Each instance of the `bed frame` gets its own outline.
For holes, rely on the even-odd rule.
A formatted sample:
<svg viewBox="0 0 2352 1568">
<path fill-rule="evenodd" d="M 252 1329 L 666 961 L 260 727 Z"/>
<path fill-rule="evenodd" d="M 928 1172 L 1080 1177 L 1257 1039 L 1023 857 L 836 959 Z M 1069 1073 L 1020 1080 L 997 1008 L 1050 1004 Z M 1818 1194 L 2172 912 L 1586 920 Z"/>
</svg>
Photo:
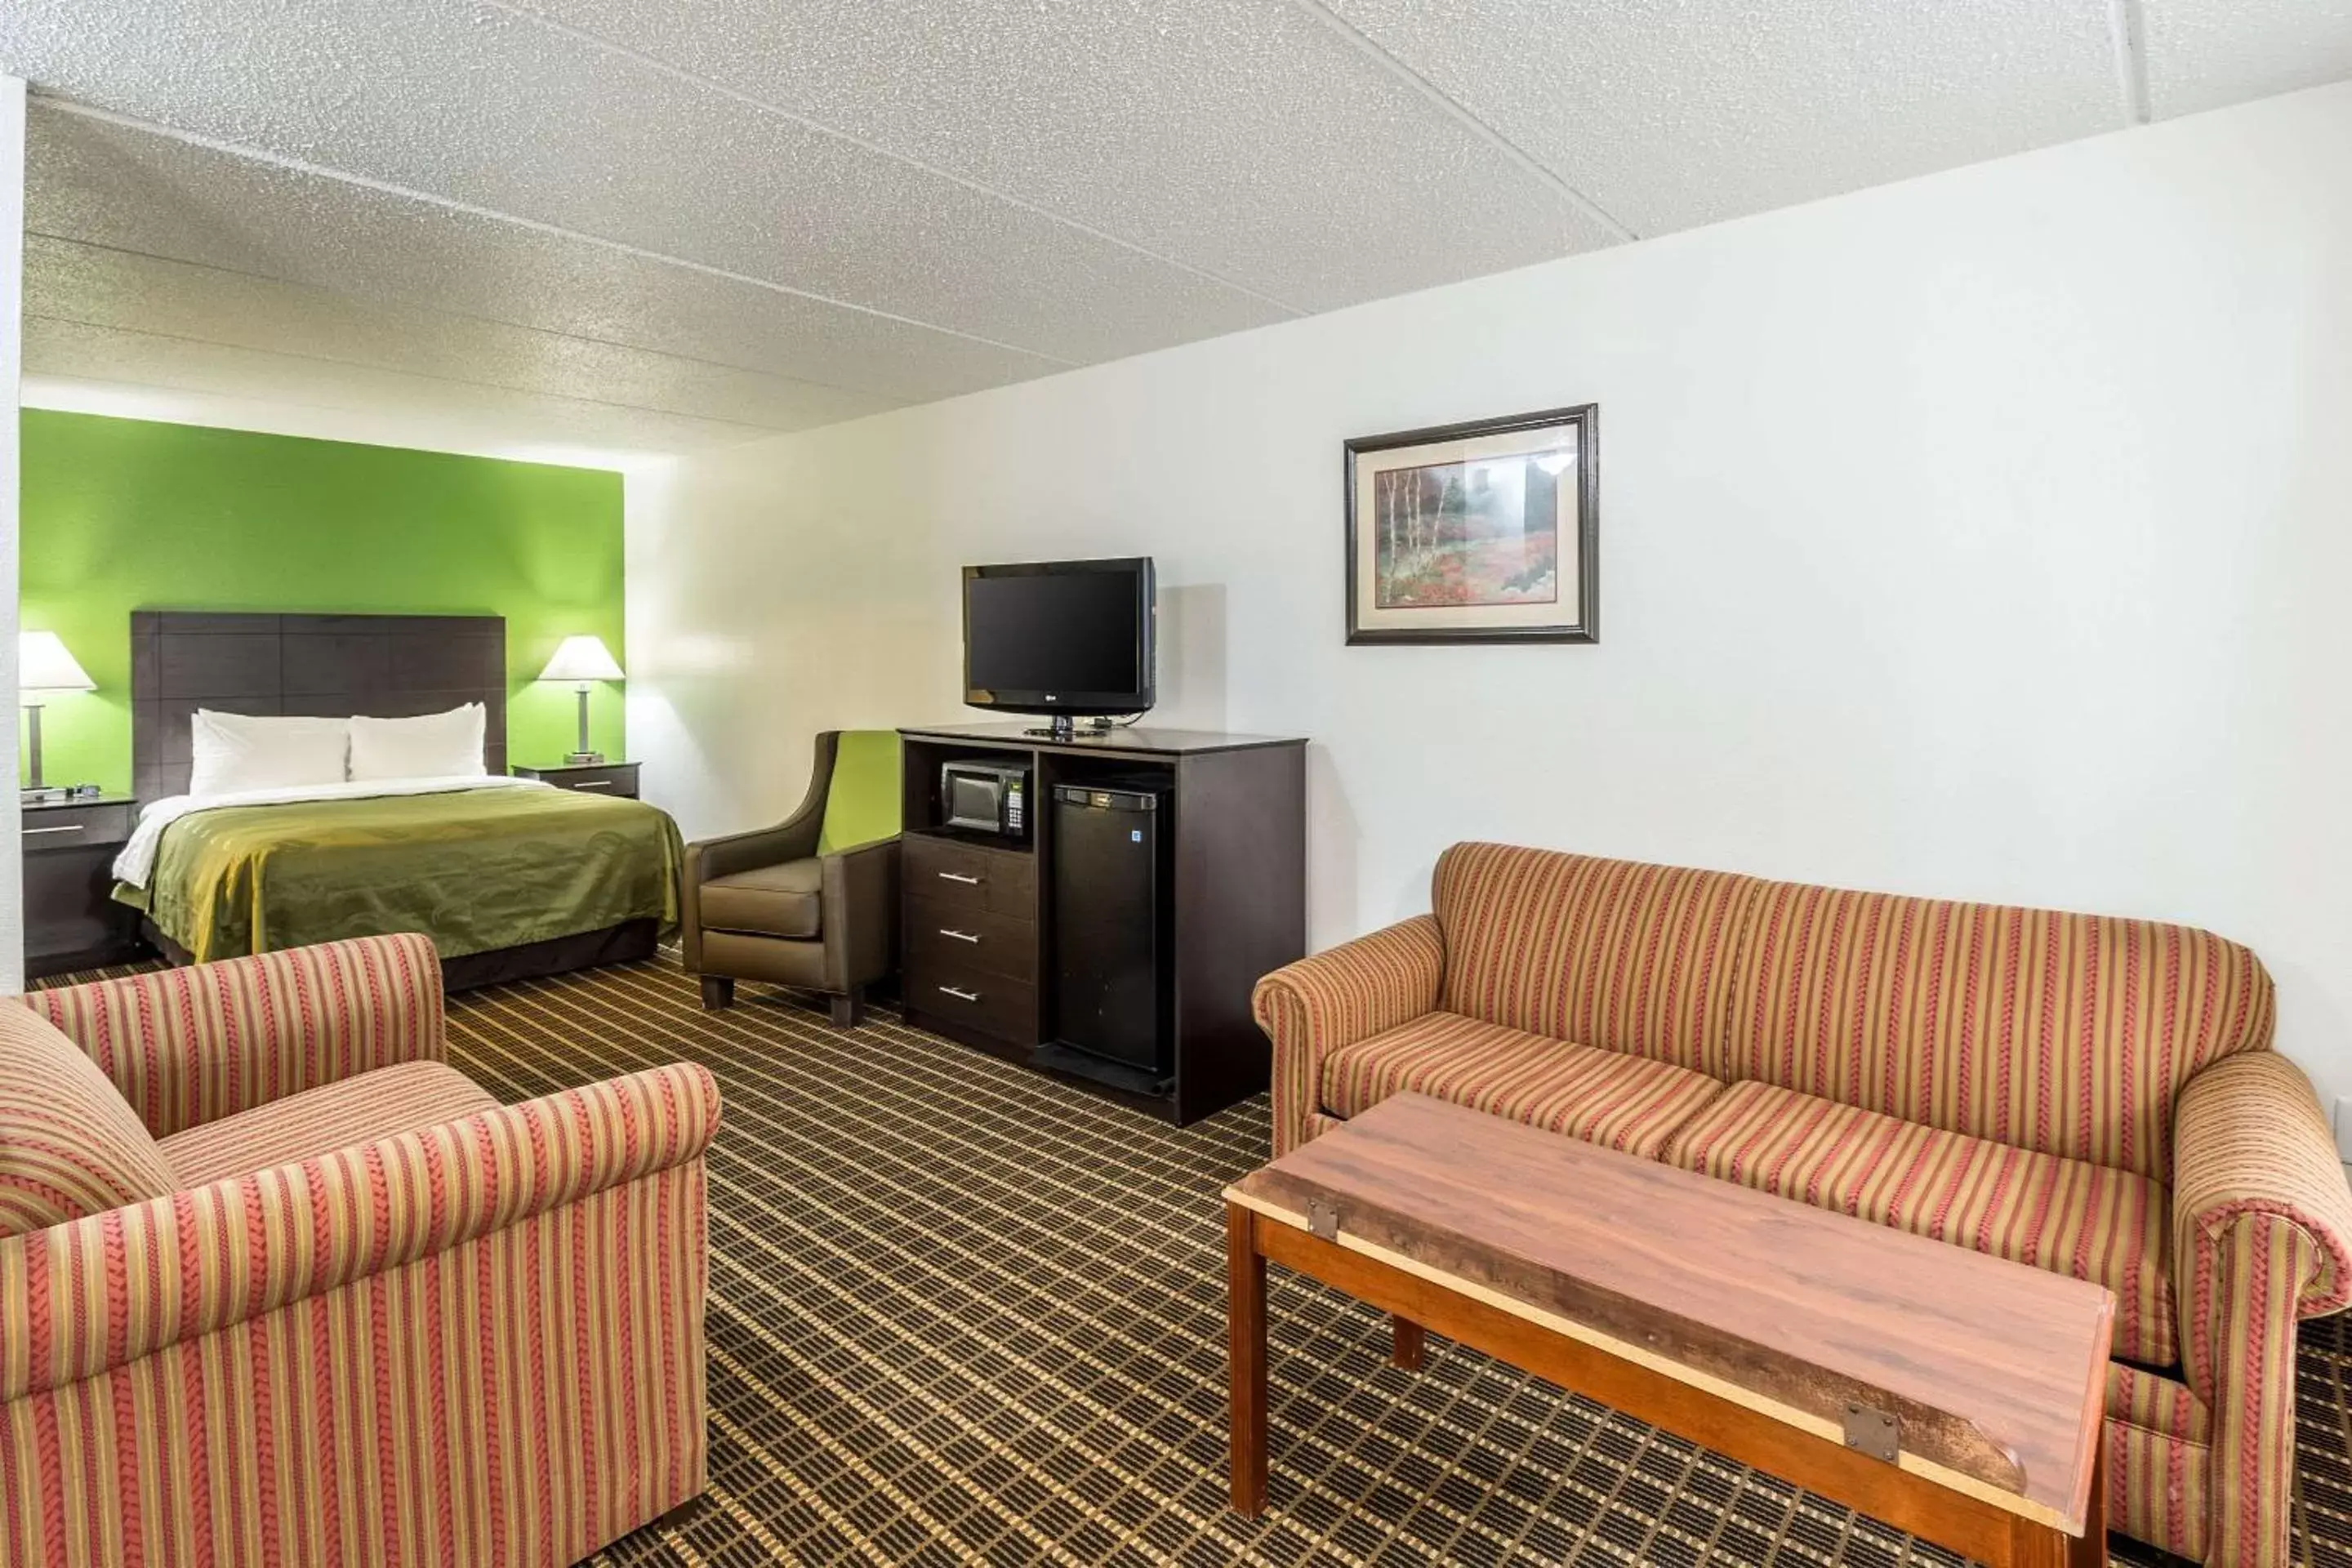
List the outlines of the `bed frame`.
<svg viewBox="0 0 2352 1568">
<path fill-rule="evenodd" d="M 140 610 L 131 616 L 133 792 L 142 803 L 186 792 L 192 767 L 190 721 L 197 708 L 255 715 L 412 717 L 478 700 L 486 708 L 485 767 L 494 773 L 508 769 L 506 623 L 498 616 L 312 615 Z M 638 920 L 604 930 L 443 961 L 445 986 L 450 990 L 652 955 L 656 922 Z M 146 938 L 175 963 L 188 963 L 187 952 L 144 921 Z"/>
</svg>

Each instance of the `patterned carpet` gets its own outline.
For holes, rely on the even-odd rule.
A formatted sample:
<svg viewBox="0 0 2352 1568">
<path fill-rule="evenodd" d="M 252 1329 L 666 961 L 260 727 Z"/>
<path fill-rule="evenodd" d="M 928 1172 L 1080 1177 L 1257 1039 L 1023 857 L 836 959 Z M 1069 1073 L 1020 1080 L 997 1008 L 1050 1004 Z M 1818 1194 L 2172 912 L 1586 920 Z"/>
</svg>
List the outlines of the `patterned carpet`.
<svg viewBox="0 0 2352 1568">
<path fill-rule="evenodd" d="M 613 1568 L 780 1563 L 900 1564 L 1931 1564 L 1955 1558 L 1434 1338 L 1424 1373 L 1390 1368 L 1386 1321 L 1331 1292 L 1271 1271 L 1272 1474 L 1268 1513 L 1246 1525 L 1224 1511 L 1222 1186 L 1266 1156 L 1263 1099 L 1181 1131 L 904 1026 L 887 1015 L 844 1035 L 816 1009 L 756 986 L 730 1013 L 702 1013 L 692 984 L 667 959 L 453 997 L 450 1035 L 457 1063 L 506 1100 L 685 1057 L 709 1065 L 726 1094 L 725 1123 L 710 1157 L 712 1486 L 698 1506 L 618 1543 L 595 1561 Z M 2301 1562 L 2352 1568 L 2352 1342 L 2340 1320 L 2307 1325 L 2301 1370 Z M 2116 1562 L 2165 1561 L 2118 1542 Z"/>
</svg>

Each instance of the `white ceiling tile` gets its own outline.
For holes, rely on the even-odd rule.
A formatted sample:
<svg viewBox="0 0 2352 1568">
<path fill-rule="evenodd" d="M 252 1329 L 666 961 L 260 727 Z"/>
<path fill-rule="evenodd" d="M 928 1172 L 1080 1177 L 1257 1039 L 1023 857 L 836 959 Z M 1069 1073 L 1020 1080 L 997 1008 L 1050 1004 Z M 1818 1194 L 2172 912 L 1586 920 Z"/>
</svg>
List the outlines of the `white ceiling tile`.
<svg viewBox="0 0 2352 1568">
<path fill-rule="evenodd" d="M 740 444 L 763 433 L 737 425 L 530 394 L 112 329 L 33 319 L 25 321 L 23 360 L 25 375 L 177 389 L 267 404 L 383 415 L 388 420 L 412 424 L 419 411 L 469 428 L 478 439 L 493 429 L 508 443 L 529 441 L 604 449 L 686 453 Z"/>
<path fill-rule="evenodd" d="M 2166 116 L 2352 75 L 2352 0 L 0 0 L 0 66 L 33 81 L 26 204 L 35 246 L 31 278 L 41 368 L 260 396 L 276 375 L 322 406 L 450 408 L 487 422 L 616 433 L 637 417 L 666 450 L 980 389 L 1104 359 L 2119 128 L 2133 115 L 2115 18 L 2142 14 L 2147 103 Z"/>
<path fill-rule="evenodd" d="M 25 248 L 24 308 L 28 317 L 128 330 L 498 387 L 724 421 L 782 432 L 869 415 L 897 405 L 874 396 L 624 346 L 435 312 L 416 306 L 369 304 L 316 288 L 33 236 Z"/>
<path fill-rule="evenodd" d="M 523 7 L 777 107 L 1306 309 L 1325 309 L 1609 244 L 1616 239 L 1548 184 L 1290 0 L 1112 0 L 1083 5 L 996 4 L 943 6 L 935 0 L 730 0 L 680 6 L 667 0 L 515 0 Z"/>
<path fill-rule="evenodd" d="M 302 283 L 371 300 L 420 304 L 445 312 L 666 353 L 911 402 L 956 395 L 1065 369 L 1057 361 L 500 221 L 68 112 L 36 100 L 28 115 L 26 225 L 30 232 Z"/>
<path fill-rule="evenodd" d="M 716 92 L 695 88 L 502 9 L 465 0 L 138 0 L 138 4 L 35 3 L 0 11 L 0 51 L 48 90 L 186 132 L 693 261 L 1073 360 L 1118 356 L 1284 318 L 1280 307 Z"/>
<path fill-rule="evenodd" d="M 2141 0 L 2149 106 L 2155 118 L 2173 117 L 2352 77 L 2352 0 Z"/>
<path fill-rule="evenodd" d="M 2105 0 L 1697 0 L 1629 5 L 1621 0 L 1328 0 L 1330 10 L 1643 237 L 1785 205 L 2121 127 L 2126 122 Z"/>
</svg>

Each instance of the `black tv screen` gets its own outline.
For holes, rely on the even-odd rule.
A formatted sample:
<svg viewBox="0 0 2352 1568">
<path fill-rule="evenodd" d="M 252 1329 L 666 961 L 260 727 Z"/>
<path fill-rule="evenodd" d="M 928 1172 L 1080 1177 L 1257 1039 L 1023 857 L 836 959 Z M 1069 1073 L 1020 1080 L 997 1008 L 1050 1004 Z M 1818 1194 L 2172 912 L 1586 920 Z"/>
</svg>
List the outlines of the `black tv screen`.
<svg viewBox="0 0 2352 1568">
<path fill-rule="evenodd" d="M 965 700 L 969 704 L 1029 713 L 1111 714 L 1144 711 L 1153 704 L 1153 570 L 1149 557 L 1115 560 L 968 567 L 964 569 Z"/>
</svg>

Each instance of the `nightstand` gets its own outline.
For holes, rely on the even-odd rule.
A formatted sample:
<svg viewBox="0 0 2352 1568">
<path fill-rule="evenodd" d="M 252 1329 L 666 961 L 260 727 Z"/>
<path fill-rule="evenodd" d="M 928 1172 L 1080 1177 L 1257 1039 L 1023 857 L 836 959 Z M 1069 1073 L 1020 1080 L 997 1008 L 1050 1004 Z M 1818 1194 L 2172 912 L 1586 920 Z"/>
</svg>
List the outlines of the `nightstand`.
<svg viewBox="0 0 2352 1568">
<path fill-rule="evenodd" d="M 84 796 L 23 805 L 21 834 L 23 877 L 25 972 L 28 979 L 124 962 L 142 954 L 136 910 L 111 899 L 111 863 L 130 836 L 133 821 L 133 802 L 127 796 Z"/>
<path fill-rule="evenodd" d="M 638 764 L 630 761 L 589 764 L 555 764 L 537 767 L 515 766 L 510 770 L 515 776 L 539 780 L 569 790 L 596 793 L 634 799 L 638 797 Z"/>
</svg>

